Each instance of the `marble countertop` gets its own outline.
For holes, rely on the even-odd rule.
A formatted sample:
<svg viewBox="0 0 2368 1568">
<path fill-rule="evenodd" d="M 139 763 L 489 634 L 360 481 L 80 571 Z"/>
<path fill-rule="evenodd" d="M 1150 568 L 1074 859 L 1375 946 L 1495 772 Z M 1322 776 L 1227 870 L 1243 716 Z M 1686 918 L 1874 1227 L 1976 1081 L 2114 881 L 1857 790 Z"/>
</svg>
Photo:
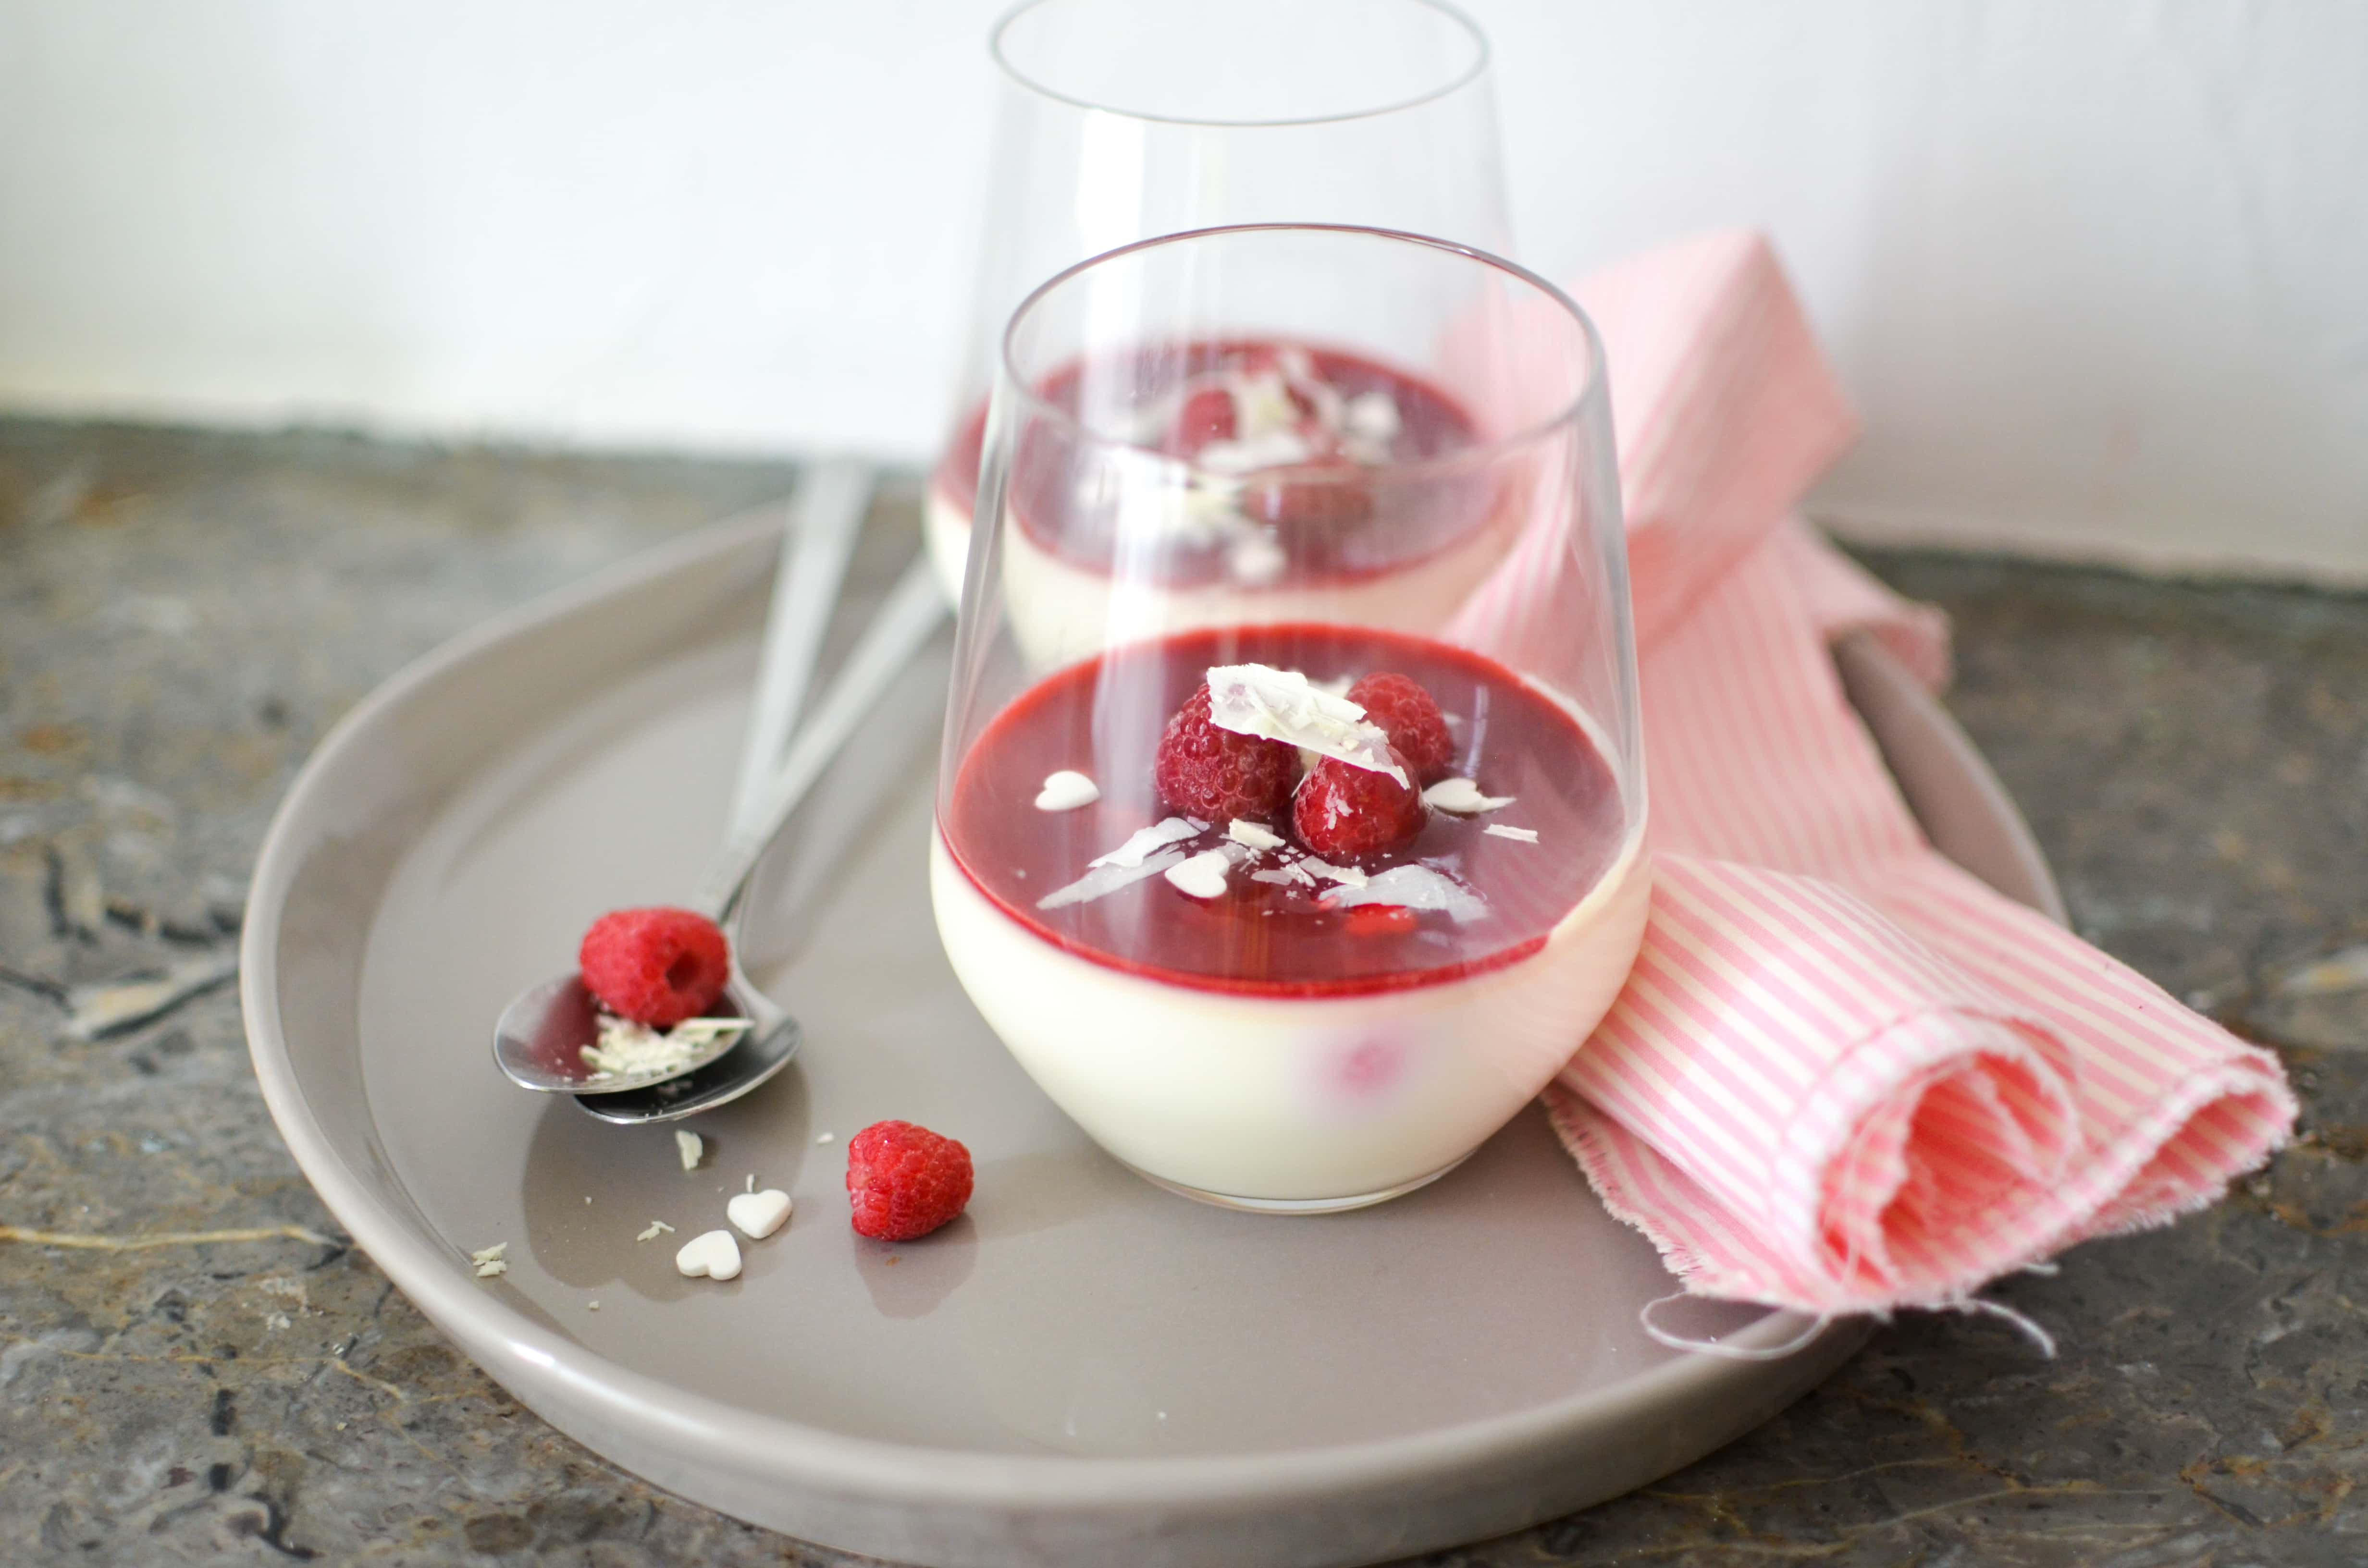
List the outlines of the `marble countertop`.
<svg viewBox="0 0 2368 1568">
<path fill-rule="evenodd" d="M 230 971 L 245 876 L 275 801 L 329 723 L 398 664 L 493 612 L 677 531 L 785 491 L 786 465 L 402 447 L 324 435 L 241 437 L 0 420 L 0 1557 L 9 1562 L 772 1563 L 854 1562 L 744 1526 L 644 1485 L 546 1427 L 460 1356 L 337 1232 L 276 1136 L 249 1070 Z M 2057 1335 L 2053 1361 L 1995 1319 L 1910 1314 L 1790 1412 L 1703 1463 L 1588 1514 L 1423 1560 L 1439 1567 L 1644 1562 L 2025 1565 L 2358 1562 L 2367 1556 L 2368 1310 L 2368 599 L 2260 587 L 2165 584 L 2011 561 L 1877 553 L 1874 569 L 1957 618 L 1961 675 L 1950 702 L 2030 815 L 2083 933 L 2286 1060 L 2306 1101 L 2306 1136 L 2223 1205 L 2161 1231 L 2089 1245 L 1996 1293 Z M 116 983 L 161 971 L 189 994 L 151 1021 L 83 1039 L 70 1008 L 123 997 Z"/>
</svg>

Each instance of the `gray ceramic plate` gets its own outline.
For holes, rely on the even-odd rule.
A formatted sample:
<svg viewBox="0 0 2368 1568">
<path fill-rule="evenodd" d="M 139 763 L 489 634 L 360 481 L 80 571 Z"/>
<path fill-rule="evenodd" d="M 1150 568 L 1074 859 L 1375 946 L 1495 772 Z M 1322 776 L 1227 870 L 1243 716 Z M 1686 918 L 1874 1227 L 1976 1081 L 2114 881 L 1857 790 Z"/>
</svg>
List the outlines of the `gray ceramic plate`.
<svg viewBox="0 0 2368 1568">
<path fill-rule="evenodd" d="M 939 952 L 923 876 L 942 658 L 914 673 L 768 868 L 749 935 L 750 968 L 807 1026 L 800 1062 L 754 1096 L 700 1119 L 706 1161 L 686 1175 L 669 1127 L 621 1131 L 501 1082 L 487 1055 L 489 1024 L 515 986 L 563 966 L 591 913 L 683 896 L 719 824 L 750 680 L 773 540 L 745 527 L 705 532 L 507 618 L 414 665 L 359 707 L 321 746 L 284 803 L 257 866 L 244 949 L 245 1006 L 256 1069 L 279 1128 L 331 1210 L 408 1296 L 490 1373 L 564 1432 L 676 1493 L 794 1536 L 890 1558 L 944 1564 L 1302 1564 L 1368 1562 L 1512 1529 L 1634 1487 L 1729 1441 L 1825 1376 L 1863 1336 L 1840 1324 L 1787 1359 L 1753 1363 L 1663 1350 L 1638 1329 L 1638 1307 L 1674 1288 L 1648 1244 L 1605 1215 L 1532 1109 L 1449 1178 L 1400 1202 L 1338 1217 L 1291 1219 L 1224 1212 L 1159 1192 L 1102 1157 L 1026 1080 L 970 1010 Z M 1957 731 L 1869 643 L 1845 651 L 1852 691 L 1938 842 L 2012 894 L 2053 909 L 2054 890 L 2014 811 Z M 841 1187 L 843 1139 L 884 1117 L 910 1118 L 964 1139 L 980 1166 L 971 1212 L 924 1243 L 883 1248 L 849 1233 Z M 751 1176 L 795 1195 L 796 1216 L 726 1285 L 680 1278 L 671 1258 Z M 1714 1308 L 1702 1329 L 1761 1346 L 1793 1337 L 1798 1319 Z M 886 587 L 895 545 L 875 540 L 841 616 L 850 625 Z M 508 1274 L 480 1281 L 466 1254 L 507 1241 Z M 654 1219 L 676 1233 L 635 1242 Z"/>
</svg>

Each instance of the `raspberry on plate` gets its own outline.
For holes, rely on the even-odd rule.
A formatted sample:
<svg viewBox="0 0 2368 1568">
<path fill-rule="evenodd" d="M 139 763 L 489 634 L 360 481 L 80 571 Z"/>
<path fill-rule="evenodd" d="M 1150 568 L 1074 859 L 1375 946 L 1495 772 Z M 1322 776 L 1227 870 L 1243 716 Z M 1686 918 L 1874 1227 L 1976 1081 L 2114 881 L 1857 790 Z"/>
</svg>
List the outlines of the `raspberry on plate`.
<svg viewBox="0 0 2368 1568">
<path fill-rule="evenodd" d="M 852 1229 L 867 1238 L 891 1243 L 923 1237 L 961 1214 L 973 1190 L 973 1170 L 970 1153 L 962 1143 L 904 1120 L 884 1120 L 865 1128 L 848 1141 L 846 1183 L 851 1204 Z"/>
<path fill-rule="evenodd" d="M 581 978 L 597 999 L 618 1017 L 666 1029 L 703 1013 L 723 995 L 729 977 L 729 950 L 725 936 L 713 921 L 690 910 L 660 906 L 612 911 L 595 922 L 580 944 L 578 960 Z"/>
<path fill-rule="evenodd" d="M 1367 719 L 1383 730 L 1392 744 L 1403 755 L 1418 784 L 1429 785 L 1447 776 L 1452 760 L 1453 746 L 1441 710 L 1429 692 L 1408 676 L 1383 672 L 1368 675 L 1349 687 L 1347 697 L 1365 709 Z"/>
<path fill-rule="evenodd" d="M 1277 821 L 1289 805 L 1297 776 L 1298 752 L 1289 744 L 1219 728 L 1211 720 L 1211 691 L 1204 681 L 1169 721 L 1154 758 L 1154 783 L 1162 801 L 1187 816 L 1212 823 L 1235 818 Z"/>
<path fill-rule="evenodd" d="M 1323 758 L 1298 786 L 1293 801 L 1292 825 L 1301 845 L 1326 859 L 1361 859 L 1373 858 L 1411 841 L 1422 828 L 1426 811 L 1417 790 L 1382 773 L 1331 757 Z M 1394 745 L 1389 756 L 1412 778 L 1415 771 Z"/>
</svg>

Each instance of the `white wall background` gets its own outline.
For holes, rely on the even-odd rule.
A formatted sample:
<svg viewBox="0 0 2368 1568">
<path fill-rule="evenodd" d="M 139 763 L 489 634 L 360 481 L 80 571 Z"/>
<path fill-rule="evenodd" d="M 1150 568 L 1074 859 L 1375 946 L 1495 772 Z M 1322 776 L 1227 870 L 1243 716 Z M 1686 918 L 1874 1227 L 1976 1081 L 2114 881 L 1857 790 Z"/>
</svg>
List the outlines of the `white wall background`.
<svg viewBox="0 0 2368 1568">
<path fill-rule="evenodd" d="M 0 0 L 0 407 L 246 423 L 328 420 L 399 432 L 767 451 L 849 446 L 917 459 L 942 427 L 975 212 L 990 75 L 981 39 L 1004 0 L 431 0 L 359 7 L 294 0 Z M 1772 230 L 1868 418 L 1867 438 L 1818 496 L 1822 512 L 1862 532 L 1989 542 L 2179 566 L 2223 564 L 2368 578 L 2368 6 L 2352 0 L 1467 0 L 1495 40 L 1521 258 L 1556 275 L 1700 227 L 1751 222 Z"/>
</svg>

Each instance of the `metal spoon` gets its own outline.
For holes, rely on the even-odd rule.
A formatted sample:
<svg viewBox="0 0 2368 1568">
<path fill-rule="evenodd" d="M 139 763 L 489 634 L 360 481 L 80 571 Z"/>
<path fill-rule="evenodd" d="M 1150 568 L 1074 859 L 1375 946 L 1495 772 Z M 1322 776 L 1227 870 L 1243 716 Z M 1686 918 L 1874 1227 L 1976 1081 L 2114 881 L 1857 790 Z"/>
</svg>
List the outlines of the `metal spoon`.
<svg viewBox="0 0 2368 1568">
<path fill-rule="evenodd" d="M 650 1086 L 611 1093 L 577 1093 L 577 1104 L 595 1118 L 622 1126 L 672 1120 L 718 1107 L 751 1092 L 788 1065 L 803 1040 L 799 1026 L 746 980 L 738 964 L 743 905 L 738 901 L 763 854 L 808 790 L 913 656 L 926 644 L 950 608 L 926 553 L 909 567 L 829 687 L 808 725 L 799 734 L 768 792 L 724 906 L 733 968 L 727 994 L 753 1022 L 751 1030 L 710 1061 Z"/>
<path fill-rule="evenodd" d="M 727 822 L 733 831 L 752 825 L 757 796 L 781 757 L 782 744 L 795 724 L 872 488 L 872 474 L 859 463 L 818 463 L 803 475 L 791 506 L 768 613 L 757 684 Z M 536 1091 L 599 1094 L 639 1091 L 693 1070 L 746 1040 L 778 1032 L 781 1021 L 763 1017 L 736 963 L 737 942 L 726 932 L 735 965 L 728 979 L 728 1006 L 749 1028 L 717 1035 L 709 1048 L 662 1072 L 598 1076 L 581 1053 L 598 1036 L 597 1004 L 576 975 L 559 976 L 522 994 L 506 1008 L 495 1032 L 495 1062 L 511 1080 Z M 724 911 L 702 903 L 700 912 L 721 921 Z"/>
<path fill-rule="evenodd" d="M 531 987 L 512 1001 L 496 1025 L 495 1062 L 510 1080 L 532 1090 L 592 1096 L 644 1095 L 732 1054 L 762 1074 L 723 1097 L 692 1096 L 688 1086 L 665 1096 L 671 1116 L 734 1097 L 784 1064 L 797 1046 L 797 1025 L 751 983 L 738 965 L 738 906 L 756 865 L 793 810 L 883 688 L 935 629 L 943 606 L 919 603 L 910 569 L 853 652 L 814 717 L 768 778 L 743 769 L 744 802 L 689 903 L 726 926 L 734 955 L 724 1004 L 750 1028 L 723 1036 L 667 1072 L 596 1077 L 581 1051 L 598 1038 L 596 1008 L 578 976 L 567 974 Z M 814 568 L 801 578 L 785 567 L 783 586 L 799 590 L 777 594 L 759 699 L 760 713 L 793 710 L 818 645 L 839 571 L 869 492 L 868 474 L 854 483 L 824 470 L 800 495 L 805 523 L 820 534 L 839 536 L 837 548 L 808 551 L 803 535 L 784 544 Z M 780 730 L 761 722 L 751 729 L 753 745 L 777 744 Z"/>
<path fill-rule="evenodd" d="M 724 926 L 734 957 L 723 1004 L 752 1026 L 736 1039 L 721 1040 L 667 1073 L 595 1079 L 580 1052 L 598 1037 L 593 1006 L 577 975 L 560 976 L 525 991 L 506 1008 L 496 1030 L 494 1051 L 500 1069 L 516 1084 L 542 1092 L 568 1092 L 605 1101 L 686 1077 L 727 1057 L 735 1058 L 730 1094 L 702 1094 L 696 1107 L 686 1105 L 689 1090 L 663 1098 L 662 1109 L 642 1110 L 635 1100 L 620 1100 L 620 1119 L 665 1119 L 735 1097 L 783 1065 L 798 1046 L 796 1024 L 750 983 L 738 966 L 740 902 L 759 859 L 805 794 L 895 676 L 935 631 L 948 609 L 924 557 L 909 567 L 792 743 L 780 771 L 768 781 L 749 819 L 728 835 L 688 904 Z"/>
</svg>

